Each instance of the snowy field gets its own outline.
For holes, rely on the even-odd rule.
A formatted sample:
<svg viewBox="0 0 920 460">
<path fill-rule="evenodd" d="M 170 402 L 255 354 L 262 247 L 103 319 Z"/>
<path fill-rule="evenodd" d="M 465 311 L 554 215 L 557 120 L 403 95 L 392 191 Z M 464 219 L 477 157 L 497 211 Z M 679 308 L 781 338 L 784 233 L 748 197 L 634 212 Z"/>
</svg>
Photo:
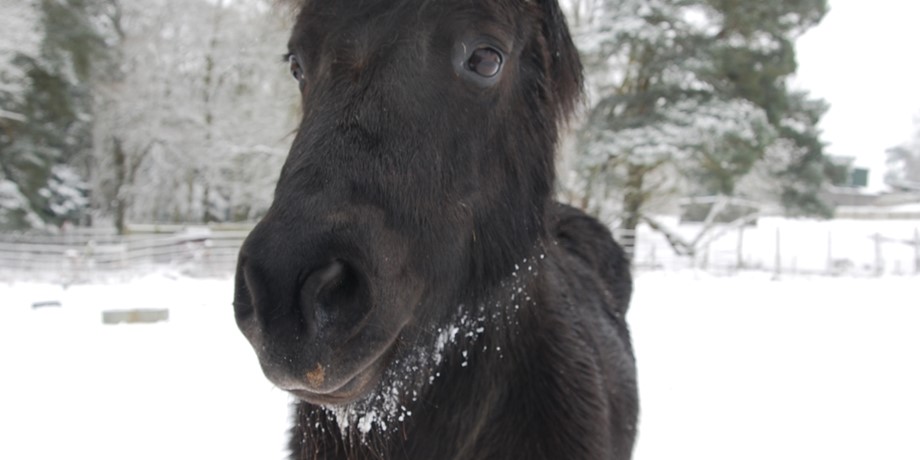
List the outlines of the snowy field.
<svg viewBox="0 0 920 460">
<path fill-rule="evenodd" d="M 913 277 L 857 278 L 791 277 L 772 282 L 768 273 L 744 273 L 731 277 L 715 277 L 695 272 L 650 272 L 639 274 L 630 318 L 639 361 L 643 413 L 635 459 L 786 459 L 920 459 L 920 279 Z M 95 459 L 283 459 L 288 397 L 264 381 L 250 348 L 234 326 L 230 304 L 233 282 L 157 275 L 116 284 L 61 286 L 31 283 L 0 284 L 0 423 L 2 459 L 90 458 Z M 103 326 L 102 310 L 169 307 L 170 321 L 153 325 Z M 60 301 L 61 308 L 32 309 L 33 302 Z"/>
</svg>

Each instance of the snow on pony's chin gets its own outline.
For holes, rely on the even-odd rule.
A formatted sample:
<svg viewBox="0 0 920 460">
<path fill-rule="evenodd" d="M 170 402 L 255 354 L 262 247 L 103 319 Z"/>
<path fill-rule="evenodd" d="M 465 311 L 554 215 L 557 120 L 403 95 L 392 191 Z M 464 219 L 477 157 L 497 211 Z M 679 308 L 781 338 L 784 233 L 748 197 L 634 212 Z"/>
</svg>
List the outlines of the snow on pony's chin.
<svg viewBox="0 0 920 460">
<path fill-rule="evenodd" d="M 372 430 L 377 433 L 394 431 L 413 414 L 411 408 L 418 398 L 441 378 L 446 366 L 470 370 L 474 349 L 504 359 L 504 353 L 501 347 L 490 348 L 480 340 L 488 329 L 494 331 L 510 321 L 516 323 L 501 305 L 528 306 L 534 301 L 530 296 L 521 294 L 523 285 L 535 274 L 535 259 L 525 259 L 521 265 L 516 265 L 511 281 L 501 284 L 501 294 L 492 301 L 483 303 L 471 308 L 460 304 L 452 318 L 443 325 L 424 335 L 428 340 L 413 347 L 401 347 L 398 352 L 394 346 L 389 356 L 385 355 L 375 362 L 380 372 L 373 380 L 367 380 L 365 386 L 357 381 L 344 384 L 334 398 L 332 394 L 321 395 L 292 392 L 301 399 L 323 407 L 342 430 L 353 430 L 363 436 Z M 356 391 L 347 398 L 340 397 L 348 390 L 362 388 L 366 392 L 355 399 L 350 398 L 363 393 Z M 370 378 L 373 373 L 360 373 L 360 378 Z"/>
<path fill-rule="evenodd" d="M 371 431 L 381 433 L 396 430 L 405 420 L 413 415 L 411 408 L 426 388 L 436 384 L 441 375 L 441 367 L 450 350 L 459 351 L 464 360 L 453 363 L 463 367 L 467 367 L 467 347 L 474 347 L 487 326 L 488 320 L 496 320 L 480 314 L 472 314 L 461 305 L 458 314 L 449 325 L 437 328 L 432 342 L 391 358 L 376 383 L 369 386 L 369 392 L 355 401 L 339 401 L 327 400 L 319 403 L 338 424 L 342 430 L 354 430 L 363 436 Z M 303 398 L 310 402 L 318 401 Z M 501 354 L 500 348 L 496 353 Z"/>
</svg>

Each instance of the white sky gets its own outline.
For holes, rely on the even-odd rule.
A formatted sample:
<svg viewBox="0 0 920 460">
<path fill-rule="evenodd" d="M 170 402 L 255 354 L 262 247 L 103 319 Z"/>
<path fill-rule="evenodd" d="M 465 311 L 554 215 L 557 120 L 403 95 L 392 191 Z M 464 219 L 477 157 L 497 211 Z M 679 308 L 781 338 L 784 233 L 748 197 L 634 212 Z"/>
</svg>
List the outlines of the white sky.
<svg viewBox="0 0 920 460">
<path fill-rule="evenodd" d="M 920 6 L 918 0 L 877 0 L 872 2 L 853 0 L 829 0 L 831 10 L 822 22 L 799 39 L 797 46 L 799 69 L 794 85 L 828 101 L 831 105 L 821 124 L 824 139 L 829 145 L 827 153 L 855 157 L 857 166 L 871 167 L 869 190 L 881 189 L 886 149 L 908 141 L 914 131 L 914 120 L 920 113 Z"/>
</svg>

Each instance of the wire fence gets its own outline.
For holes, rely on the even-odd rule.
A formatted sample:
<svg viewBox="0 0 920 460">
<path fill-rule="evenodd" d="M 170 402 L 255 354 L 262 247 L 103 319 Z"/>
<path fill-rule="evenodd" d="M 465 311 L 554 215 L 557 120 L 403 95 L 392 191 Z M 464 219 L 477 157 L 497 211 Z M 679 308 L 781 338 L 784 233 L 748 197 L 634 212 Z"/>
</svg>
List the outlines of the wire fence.
<svg viewBox="0 0 920 460">
<path fill-rule="evenodd" d="M 742 270 L 768 271 L 776 275 L 878 276 L 920 275 L 920 220 L 859 220 L 839 219 L 822 221 L 768 217 L 759 219 L 754 225 L 718 228 L 710 233 L 720 235 L 698 246 L 694 255 L 677 255 L 664 235 L 641 225 L 633 237 L 635 241 L 633 261 L 635 268 L 656 270 L 695 269 L 717 273 L 732 273 Z M 670 226 L 677 235 L 687 241 L 691 241 L 703 231 L 701 224 L 680 224 L 674 218 Z"/>
<path fill-rule="evenodd" d="M 112 231 L 85 229 L 78 229 L 55 235 L 43 235 L 25 234 L 0 236 L 0 278 L 52 278 L 67 282 L 82 282 L 105 277 L 165 270 L 175 270 L 187 275 L 205 277 L 225 276 L 233 272 L 239 249 L 248 232 L 248 228 L 194 227 L 171 226 L 137 230 L 121 236 Z"/>
<path fill-rule="evenodd" d="M 801 221 L 778 219 L 761 219 L 756 225 L 723 231 L 721 236 L 698 247 L 693 255 L 678 255 L 663 234 L 641 225 L 636 231 L 614 230 L 614 235 L 630 256 L 636 270 L 669 270 L 694 269 L 717 273 L 732 273 L 741 270 L 759 270 L 781 275 L 813 274 L 843 276 L 920 275 L 920 221 Z M 217 225 L 200 227 L 135 225 L 127 235 L 120 235 L 108 230 L 76 229 L 55 235 L 11 234 L 0 235 L 0 279 L 50 279 L 66 283 L 88 282 L 102 278 L 168 270 L 191 276 L 206 277 L 228 276 L 233 274 L 239 248 L 252 227 L 248 225 Z M 699 226 L 674 224 L 672 228 L 690 240 L 702 230 Z"/>
</svg>

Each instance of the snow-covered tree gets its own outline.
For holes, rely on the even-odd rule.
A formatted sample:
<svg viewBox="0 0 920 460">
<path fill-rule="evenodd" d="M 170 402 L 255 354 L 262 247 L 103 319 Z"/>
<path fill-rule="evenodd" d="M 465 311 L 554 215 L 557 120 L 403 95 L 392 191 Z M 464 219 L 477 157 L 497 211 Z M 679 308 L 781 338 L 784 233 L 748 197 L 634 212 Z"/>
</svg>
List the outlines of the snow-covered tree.
<svg viewBox="0 0 920 460">
<path fill-rule="evenodd" d="M 33 2 L 22 2 L 13 10 L 19 20 L 7 18 L 8 22 L 18 25 L 24 42 L 5 42 L 4 49 L 14 51 L 12 60 L 3 66 L 4 83 L 16 78 L 14 85 L 3 87 L 8 90 L 3 102 L 4 133 L 0 145 L 3 162 L 2 180 L 6 182 L 5 188 L 22 208 L 18 211 L 2 213 L 7 217 L 0 225 L 7 228 L 23 228 L 61 225 L 65 222 L 76 222 L 82 219 L 87 209 L 85 172 L 91 146 L 92 112 L 91 82 L 95 71 L 107 58 L 104 12 L 112 0 L 42 0 Z M 32 41 L 38 33 L 37 43 Z"/>
<path fill-rule="evenodd" d="M 127 221 L 194 222 L 252 219 L 267 209 L 298 109 L 297 87 L 279 58 L 285 50 L 289 11 L 269 0 L 0 0 L 0 145 L 0 228 L 24 228 L 61 225 L 64 221 L 88 223 L 87 208 L 94 209 L 90 216 L 124 229 Z"/>
<path fill-rule="evenodd" d="M 24 83 L 26 79 L 25 70 L 13 62 L 17 56 L 36 56 L 41 39 L 39 32 L 38 13 L 33 2 L 28 2 L 20 0 L 0 0 L 0 30 L 4 31 L 0 35 L 0 122 L 4 126 L 10 122 L 21 122 L 24 118 L 21 114 L 11 111 L 22 103 L 22 96 L 26 89 Z M 0 130 L 0 136 L 4 135 Z"/>
<path fill-rule="evenodd" d="M 911 140 L 898 146 L 886 150 L 886 163 L 887 169 L 885 177 L 885 183 L 896 190 L 905 191 L 920 192 L 920 117 L 916 117 L 915 122 L 915 132 Z"/>
<path fill-rule="evenodd" d="M 727 0 L 583 0 L 572 3 L 576 35 L 588 76 L 588 114 L 579 132 L 575 166 L 577 174 L 570 184 L 582 198 L 581 204 L 601 214 L 621 215 L 621 227 L 633 230 L 655 198 L 693 194 L 733 195 L 746 185 L 741 181 L 772 153 L 771 160 L 782 159 L 788 162 L 762 169 L 777 176 L 810 161 L 822 164 L 821 146 L 814 128 L 817 121 L 806 97 L 788 93 L 785 80 L 795 69 L 793 40 L 820 19 L 826 10 L 825 0 L 762 2 Z M 779 197 L 785 190 L 772 190 Z"/>
<path fill-rule="evenodd" d="M 20 112 L 24 101 L 24 94 L 27 90 L 25 69 L 14 62 L 18 56 L 36 56 L 42 38 L 38 32 L 38 15 L 34 3 L 17 0 L 1 0 L 0 5 L 0 51 L 0 229 L 9 228 L 27 228 L 42 225 L 42 219 L 33 211 L 30 201 L 23 193 L 16 181 L 17 173 L 11 162 L 12 154 L 9 149 L 13 143 L 14 135 L 29 120 Z"/>
<path fill-rule="evenodd" d="M 261 1 L 235 2 L 192 0 L 151 0 L 143 3 L 123 1 L 118 21 L 120 34 L 117 46 L 122 66 L 98 87 L 100 116 L 96 131 L 96 171 L 97 207 L 123 230 L 126 220 L 202 222 L 250 219 L 268 207 L 276 171 L 283 159 L 287 134 L 293 126 L 292 115 L 296 107 L 296 85 L 291 83 L 279 58 L 284 48 L 286 28 L 278 14 Z"/>
</svg>

